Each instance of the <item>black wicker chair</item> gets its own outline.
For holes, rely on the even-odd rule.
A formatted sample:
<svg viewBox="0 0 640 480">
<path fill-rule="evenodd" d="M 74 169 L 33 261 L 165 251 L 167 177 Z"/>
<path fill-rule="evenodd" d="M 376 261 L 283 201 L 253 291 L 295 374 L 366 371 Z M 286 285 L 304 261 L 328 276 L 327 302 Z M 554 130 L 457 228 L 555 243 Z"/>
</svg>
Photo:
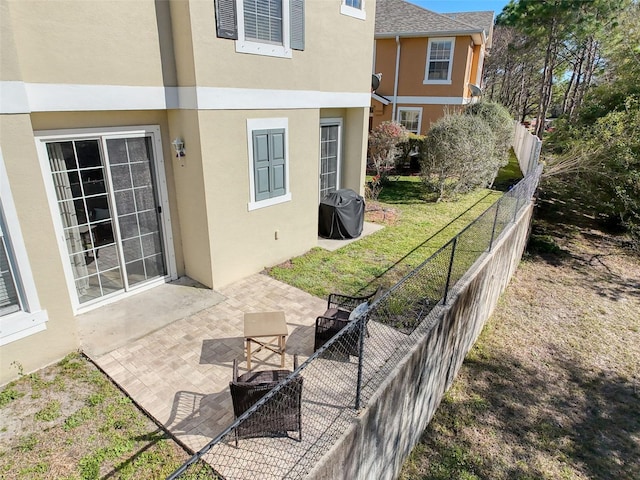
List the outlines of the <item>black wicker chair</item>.
<svg viewBox="0 0 640 480">
<path fill-rule="evenodd" d="M 303 380 L 302 376 L 297 376 L 275 394 L 270 401 L 235 428 L 235 442 L 237 447 L 239 438 L 245 438 L 267 436 L 288 436 L 289 431 L 299 431 L 299 442 L 302 438 L 301 429 L 301 399 Z M 292 372 L 288 370 L 251 371 L 238 376 L 238 369 L 237 360 L 233 361 L 233 380 L 229 383 L 235 418 L 239 417 L 256 403 L 277 385 L 289 376 Z M 298 366 L 297 355 L 294 355 L 294 371 Z"/>
<path fill-rule="evenodd" d="M 315 325 L 314 350 L 315 352 L 332 338 L 349 323 L 352 312 L 365 302 L 366 308 L 379 298 L 383 292 L 380 286 L 374 293 L 364 296 L 350 296 L 333 293 L 329 295 L 327 309 L 322 316 L 317 317 Z M 359 356 L 359 340 L 360 330 L 355 328 L 341 339 L 335 346 L 332 358 L 336 358 L 336 356 L 343 358 L 349 355 Z"/>
</svg>

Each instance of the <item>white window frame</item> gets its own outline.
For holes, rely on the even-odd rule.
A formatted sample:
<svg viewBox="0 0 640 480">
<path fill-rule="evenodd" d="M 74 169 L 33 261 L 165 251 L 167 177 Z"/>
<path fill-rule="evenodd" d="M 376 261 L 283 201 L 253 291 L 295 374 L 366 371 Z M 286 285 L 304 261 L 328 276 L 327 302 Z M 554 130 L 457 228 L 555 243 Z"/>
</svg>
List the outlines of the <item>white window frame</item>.
<svg viewBox="0 0 640 480">
<path fill-rule="evenodd" d="M 257 42 L 253 40 L 247 40 L 245 37 L 244 14 L 244 9 L 243 0 L 236 0 L 238 39 L 236 42 L 236 52 L 284 58 L 292 58 L 292 50 L 290 47 L 290 4 L 289 0 L 281 0 L 282 4 L 282 29 L 283 41 L 282 45 L 267 43 Z"/>
<path fill-rule="evenodd" d="M 421 129 L 422 115 L 423 111 L 422 107 L 398 107 L 397 114 L 398 123 L 401 123 L 401 114 L 403 111 L 414 112 L 418 112 L 418 128 L 417 132 L 411 132 L 413 133 L 417 133 L 415 134 L 420 135 Z M 406 129 L 409 131 L 411 130 Z"/>
<path fill-rule="evenodd" d="M 438 37 L 434 38 L 429 38 L 426 59 L 425 73 L 424 77 L 423 84 L 442 84 L 444 85 L 452 83 L 452 73 L 453 63 L 455 48 L 455 37 Z M 444 42 L 446 41 L 450 41 L 451 45 L 449 61 L 449 66 L 446 80 L 429 80 L 428 76 L 429 74 L 429 69 L 432 44 L 435 42 Z"/>
<path fill-rule="evenodd" d="M 248 205 L 248 211 L 251 211 L 283 203 L 291 201 L 289 166 L 289 143 L 288 118 L 266 118 L 262 119 L 247 119 L 247 135 L 248 157 L 249 187 L 250 199 Z M 270 129 L 284 129 L 285 178 L 285 194 L 267 199 L 256 201 L 255 196 L 254 162 L 253 141 L 253 131 L 258 130 L 267 130 Z"/>
<path fill-rule="evenodd" d="M 340 13 L 344 15 L 356 18 L 362 20 L 366 20 L 365 4 L 365 0 L 361 0 L 361 7 L 357 8 L 346 4 L 346 0 L 341 0 L 341 4 Z"/>
<path fill-rule="evenodd" d="M 20 302 L 21 310 L 4 316 L 0 317 L 0 346 L 10 343 L 45 330 L 48 319 L 48 313 L 41 308 L 27 253 L 10 187 L 3 157 L 0 149 L 0 213 L 4 220 L 5 230 L 4 235 L 10 262 L 13 262 L 16 271 L 14 277 Z"/>
<path fill-rule="evenodd" d="M 343 148 L 342 144 L 343 132 L 343 118 L 320 118 L 320 126 L 338 126 L 338 134 L 337 157 L 337 166 L 336 189 L 340 189 L 341 185 L 342 152 Z M 319 152 L 318 175 L 318 190 L 319 202 L 321 199 L 320 185 L 321 165 L 320 158 L 321 152 Z"/>
<path fill-rule="evenodd" d="M 162 145 L 161 131 L 159 125 L 139 125 L 141 126 L 69 129 L 61 130 L 39 131 L 33 132 L 50 209 L 58 241 L 58 247 L 62 262 L 71 299 L 74 314 L 81 314 L 120 300 L 171 280 L 177 280 L 177 266 L 172 233 L 170 211 Z M 46 145 L 47 142 L 58 141 L 81 140 L 85 138 L 107 137 L 112 138 L 128 138 L 132 136 L 147 136 L 151 134 L 154 158 L 155 182 L 162 212 L 162 227 L 163 241 L 167 272 L 166 276 L 143 284 L 130 290 L 106 295 L 95 301 L 83 304 L 79 302 L 73 273 L 68 259 L 68 254 L 63 227 L 52 177 Z M 101 138 L 100 143 L 103 149 L 105 139 Z"/>
</svg>

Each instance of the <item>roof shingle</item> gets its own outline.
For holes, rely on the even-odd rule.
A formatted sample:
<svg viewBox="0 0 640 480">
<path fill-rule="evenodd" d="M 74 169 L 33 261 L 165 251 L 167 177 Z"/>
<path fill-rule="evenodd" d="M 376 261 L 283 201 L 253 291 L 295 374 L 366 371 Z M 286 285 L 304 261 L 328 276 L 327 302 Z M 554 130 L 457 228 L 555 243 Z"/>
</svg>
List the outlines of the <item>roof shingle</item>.
<svg viewBox="0 0 640 480">
<path fill-rule="evenodd" d="M 430 34 L 458 32 L 463 33 L 479 33 L 483 31 L 489 36 L 493 22 L 493 12 L 465 12 L 449 14 L 439 14 L 402 0 L 377 0 L 376 9 L 375 31 L 376 35 L 405 34 Z"/>
</svg>

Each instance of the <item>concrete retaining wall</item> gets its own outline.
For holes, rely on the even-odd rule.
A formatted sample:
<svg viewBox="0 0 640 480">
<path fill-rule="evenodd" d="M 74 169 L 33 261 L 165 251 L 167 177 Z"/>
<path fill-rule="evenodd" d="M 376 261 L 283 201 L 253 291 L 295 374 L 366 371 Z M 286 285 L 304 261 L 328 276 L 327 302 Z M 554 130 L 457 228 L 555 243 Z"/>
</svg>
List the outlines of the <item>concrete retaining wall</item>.
<svg viewBox="0 0 640 480">
<path fill-rule="evenodd" d="M 310 480 L 396 479 L 404 460 L 418 440 L 434 414 L 445 392 L 451 385 L 466 355 L 473 345 L 516 269 L 526 245 L 532 213 L 532 205 L 521 211 L 519 218 L 494 246 L 492 252 L 485 254 L 458 284 L 447 306 L 434 309 L 424 322 L 432 322 L 433 327 L 417 341 L 415 346 L 404 358 L 362 411 L 357 421 L 327 453 L 306 478 Z"/>
</svg>

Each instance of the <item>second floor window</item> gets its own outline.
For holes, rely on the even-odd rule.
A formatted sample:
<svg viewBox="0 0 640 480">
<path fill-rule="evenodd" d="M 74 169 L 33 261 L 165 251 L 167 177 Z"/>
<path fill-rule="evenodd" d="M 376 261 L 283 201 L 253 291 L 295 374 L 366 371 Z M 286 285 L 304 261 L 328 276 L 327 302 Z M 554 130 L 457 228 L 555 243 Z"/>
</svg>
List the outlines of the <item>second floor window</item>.
<svg viewBox="0 0 640 480">
<path fill-rule="evenodd" d="M 287 58 L 292 58 L 292 50 L 304 50 L 305 24 L 304 0 L 215 0 L 216 34 L 219 38 L 236 40 L 236 52 Z"/>
<path fill-rule="evenodd" d="M 439 39 L 430 39 L 428 45 L 426 68 L 424 83 L 447 84 L 451 83 L 451 74 L 453 61 L 454 43 L 454 38 L 441 38 Z"/>
<path fill-rule="evenodd" d="M 364 0 L 342 0 L 341 5 L 341 14 L 364 20 L 366 19 L 366 15 L 364 5 Z"/>
<path fill-rule="evenodd" d="M 283 17 L 282 0 L 243 0 L 244 12 L 244 28 L 245 38 L 252 40 L 279 44 L 283 44 Z"/>
</svg>

